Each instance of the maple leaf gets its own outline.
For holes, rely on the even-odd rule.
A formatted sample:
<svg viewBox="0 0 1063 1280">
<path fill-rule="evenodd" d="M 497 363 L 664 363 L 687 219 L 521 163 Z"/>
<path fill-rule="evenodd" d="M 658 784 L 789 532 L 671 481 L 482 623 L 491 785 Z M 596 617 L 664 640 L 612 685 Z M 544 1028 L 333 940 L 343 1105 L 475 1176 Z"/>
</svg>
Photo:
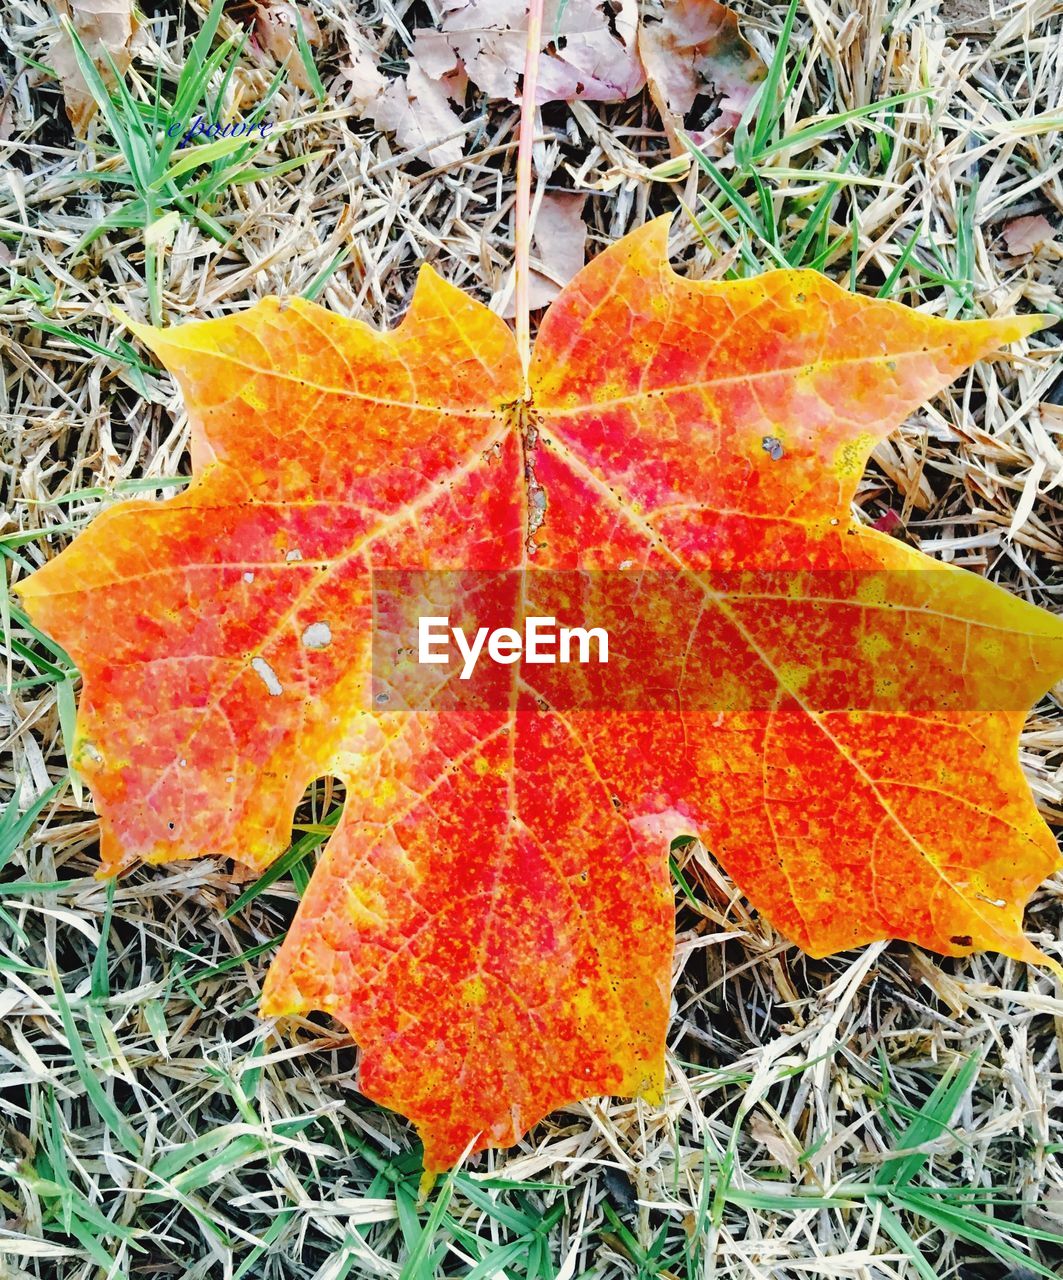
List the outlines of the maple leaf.
<svg viewBox="0 0 1063 1280">
<path fill-rule="evenodd" d="M 815 956 L 891 936 L 957 956 L 982 947 L 1045 963 L 1021 930 L 1023 903 L 1060 859 L 1019 770 L 1016 743 L 1026 709 L 1063 673 L 1063 623 L 998 588 L 850 521 L 850 502 L 871 449 L 912 409 L 978 358 L 1042 326 L 1039 317 L 954 323 L 847 293 L 813 271 L 778 271 L 727 284 L 684 281 L 667 264 L 667 220 L 657 220 L 602 253 L 568 285 L 543 319 L 525 386 L 515 343 L 502 321 L 424 268 L 405 322 L 385 334 L 300 301 L 265 300 L 244 314 L 162 330 L 134 326 L 179 380 L 192 421 L 193 483 L 176 499 L 116 505 L 19 588 L 33 620 L 62 643 L 84 674 L 75 756 L 100 809 L 103 868 L 215 853 L 263 868 L 287 846 L 293 809 L 314 777 L 337 774 L 348 789 L 343 813 L 265 983 L 263 1013 L 332 1012 L 362 1045 L 361 1090 L 416 1121 L 430 1172 L 484 1146 L 510 1144 L 549 1110 L 594 1093 L 660 1094 L 673 929 L 667 855 L 670 837 L 698 834 L 775 926 Z M 473 697 L 449 674 L 420 702 L 374 651 L 375 578 L 442 574 L 462 610 L 482 596 L 508 621 L 573 604 L 619 620 L 616 675 L 599 688 L 607 668 L 494 667 Z M 662 582 L 643 612 L 629 610 L 632 583 Z M 436 607 L 427 580 L 409 615 Z"/>
<path fill-rule="evenodd" d="M 767 72 L 763 62 L 740 33 L 737 15 L 713 0 L 562 0 L 547 0 L 543 7 L 535 99 L 538 105 L 559 101 L 620 101 L 635 95 L 647 82 L 675 154 L 685 153 L 677 133 L 682 128 L 697 145 L 713 154 L 722 154 L 724 137 L 734 129 Z M 356 107 L 405 146 L 427 149 L 433 163 L 443 164 L 462 155 L 461 121 L 446 99 L 463 106 L 470 82 L 492 99 L 515 101 L 522 98 L 531 6 L 524 0 L 447 0 L 437 28 L 415 28 L 407 78 L 395 80 L 385 76 L 368 53 L 352 48 L 346 75 Z"/>
<path fill-rule="evenodd" d="M 767 73 L 766 66 L 742 35 L 736 14 L 716 0 L 656 0 L 643 8 L 638 39 L 639 50 L 650 92 L 676 155 L 687 153 L 678 135 L 681 129 L 697 147 L 722 155 L 722 138 L 736 127 Z M 718 98 L 718 108 L 707 126 L 697 115 L 688 122 L 686 117 L 704 93 Z"/>
<path fill-rule="evenodd" d="M 636 50 L 640 11 L 635 0 L 573 0 L 548 0 L 544 7 L 536 96 L 538 103 L 576 100 L 619 101 L 636 94 L 646 80 Z M 439 28 L 415 28 L 415 52 L 432 78 L 453 73 L 455 66 L 490 97 L 514 100 L 518 97 L 528 38 L 529 6 L 525 0 L 450 0 L 441 16 Z"/>
<path fill-rule="evenodd" d="M 116 73 L 123 74 L 131 62 L 130 42 L 138 29 L 130 0 L 82 0 L 72 5 L 66 0 L 58 0 L 57 10 L 67 20 L 49 49 L 49 60 L 62 87 L 67 116 L 77 136 L 83 139 L 97 110 L 97 103 L 81 69 L 75 49 L 74 36 L 81 42 L 85 52 L 106 84 L 113 87 Z"/>
</svg>

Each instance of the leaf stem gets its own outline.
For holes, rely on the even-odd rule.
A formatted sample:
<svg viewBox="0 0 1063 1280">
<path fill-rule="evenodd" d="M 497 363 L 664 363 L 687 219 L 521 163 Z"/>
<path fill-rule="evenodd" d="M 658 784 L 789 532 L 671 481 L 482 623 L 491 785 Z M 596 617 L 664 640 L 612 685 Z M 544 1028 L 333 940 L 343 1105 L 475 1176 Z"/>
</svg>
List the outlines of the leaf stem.
<svg viewBox="0 0 1063 1280">
<path fill-rule="evenodd" d="M 525 375 L 530 361 L 530 289 L 531 195 L 532 161 L 536 113 L 536 96 L 545 0 L 528 0 L 528 27 L 518 140 L 515 210 L 515 319 L 516 339 Z"/>
</svg>

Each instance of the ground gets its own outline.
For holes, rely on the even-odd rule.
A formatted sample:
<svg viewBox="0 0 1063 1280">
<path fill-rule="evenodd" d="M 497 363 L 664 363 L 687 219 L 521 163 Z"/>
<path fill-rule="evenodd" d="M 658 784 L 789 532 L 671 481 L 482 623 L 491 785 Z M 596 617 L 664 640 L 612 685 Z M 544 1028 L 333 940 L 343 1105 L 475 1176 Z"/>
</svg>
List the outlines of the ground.
<svg viewBox="0 0 1063 1280">
<path fill-rule="evenodd" d="M 218 861 L 134 870 L 117 882 L 96 880 L 96 826 L 89 797 L 68 780 L 65 750 L 78 685 L 67 664 L 15 612 L 5 612 L 0 907 L 1 1013 L 0 1275 L 71 1280 L 106 1277 L 582 1276 L 996 1280 L 1016 1265 L 1051 1276 L 1063 1258 L 1063 1005 L 1051 976 L 989 954 L 953 962 L 897 942 L 817 961 L 805 957 L 752 911 L 700 846 L 676 850 L 677 951 L 665 1105 L 596 1099 L 558 1111 L 511 1151 L 479 1158 L 418 1203 L 418 1156 L 409 1127 L 357 1094 L 354 1049 L 323 1016 L 278 1027 L 255 1016 L 265 967 L 294 909 L 339 794 L 319 783 L 297 814 L 294 852 L 272 884 L 241 883 Z M 9 0 L 0 133 L 8 164 L 0 189 L 4 371 L 1 549 L 10 581 L 56 552 L 103 507 L 135 492 L 165 494 L 188 469 L 182 401 L 109 309 L 146 319 L 154 302 L 167 321 L 226 314 L 265 294 L 311 294 L 327 307 L 385 327 L 401 317 L 420 261 L 501 309 L 511 260 L 516 107 L 470 96 L 462 161 L 434 169 L 358 118 L 343 71 L 354 44 L 400 73 L 409 29 L 433 21 L 427 4 L 319 0 L 321 98 L 282 75 L 269 111 L 288 126 L 267 155 L 273 174 L 252 182 L 225 158 L 172 216 L 173 243 L 146 255 L 136 192 L 107 178 L 127 172 L 108 121 L 98 117 L 84 143 L 72 135 L 47 63 L 56 21 L 38 0 Z M 806 0 L 780 55 L 783 136 L 832 117 L 800 142 L 751 157 L 758 178 L 674 163 L 646 94 L 619 105 L 550 106 L 544 113 L 538 172 L 548 189 L 586 192 L 591 253 L 656 212 L 677 210 L 672 250 L 694 276 L 771 265 L 775 251 L 867 292 L 956 316 L 1035 310 L 1061 315 L 1063 21 L 1055 0 L 1007 4 Z M 877 450 L 858 498 L 859 516 L 1050 607 L 1059 608 L 1063 393 L 1057 329 L 960 379 Z M 202 11 L 148 4 L 129 86 L 143 104 L 173 92 Z M 1062 823 L 1063 714 L 1052 696 L 1030 714 L 1021 759 L 1046 818 Z M 1026 915 L 1029 934 L 1057 956 L 1063 921 L 1063 877 L 1044 883 Z M 744 33 L 769 62 L 779 48 L 788 6 L 741 0 Z M 230 88 L 252 103 L 267 90 L 276 68 L 250 49 L 239 56 Z M 1045 216 L 1058 238 L 1009 247 L 1008 224 L 1031 214 Z M 870 102 L 925 91 L 868 116 Z"/>
</svg>

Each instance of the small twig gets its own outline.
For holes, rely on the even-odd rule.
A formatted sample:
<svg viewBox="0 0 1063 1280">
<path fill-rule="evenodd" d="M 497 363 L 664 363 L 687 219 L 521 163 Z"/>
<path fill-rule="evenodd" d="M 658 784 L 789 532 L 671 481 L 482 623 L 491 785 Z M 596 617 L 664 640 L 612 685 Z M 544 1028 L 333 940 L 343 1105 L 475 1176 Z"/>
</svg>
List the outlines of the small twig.
<svg viewBox="0 0 1063 1280">
<path fill-rule="evenodd" d="M 528 15 L 528 31 L 520 117 L 516 180 L 515 221 L 515 332 L 523 368 L 526 375 L 530 358 L 530 292 L 531 187 L 532 153 L 535 134 L 536 92 L 543 20 L 544 0 L 529 0 Z"/>
</svg>

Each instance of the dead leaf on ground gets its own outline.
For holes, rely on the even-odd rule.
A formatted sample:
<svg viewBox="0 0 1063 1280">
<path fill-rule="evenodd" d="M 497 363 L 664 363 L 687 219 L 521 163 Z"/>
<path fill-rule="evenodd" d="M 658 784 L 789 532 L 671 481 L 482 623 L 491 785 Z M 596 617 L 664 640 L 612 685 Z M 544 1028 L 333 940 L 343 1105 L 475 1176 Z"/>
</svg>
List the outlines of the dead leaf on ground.
<svg viewBox="0 0 1063 1280">
<path fill-rule="evenodd" d="M 115 84 L 114 67 L 120 75 L 125 72 L 131 60 L 129 45 L 136 29 L 130 0 L 78 0 L 72 6 L 64 0 L 58 0 L 57 13 L 69 18 L 88 55 L 109 87 Z M 88 125 L 96 112 L 96 103 L 78 65 L 73 44 L 66 32 L 62 30 L 49 51 L 49 61 L 62 87 L 68 119 L 78 137 L 84 137 Z"/>
<path fill-rule="evenodd" d="M 452 109 L 444 85 L 426 74 L 417 60 L 411 58 L 407 78 L 390 79 L 382 74 L 370 55 L 354 49 L 345 76 L 352 86 L 352 95 L 359 111 L 379 129 L 392 133 L 400 147 L 407 150 L 423 152 L 424 158 L 432 165 L 452 164 L 460 160 L 463 152 L 463 138 L 452 136 L 462 129 L 462 121 Z"/>
<path fill-rule="evenodd" d="M 264 50 L 279 63 L 287 65 L 289 77 L 300 89 L 311 90 L 312 86 L 299 47 L 296 24 L 301 23 L 304 36 L 309 46 L 320 46 L 322 38 L 320 28 L 310 8 L 287 3 L 256 5 L 256 35 Z"/>
<path fill-rule="evenodd" d="M 991 38 L 996 30 L 997 20 L 994 16 L 988 13 L 984 0 L 942 0 L 938 16 L 943 23 L 949 36 L 954 38 L 971 37 L 981 40 Z"/>
<path fill-rule="evenodd" d="M 461 60 L 449 42 L 436 31 L 427 29 L 419 29 L 414 34 L 414 57 L 427 76 L 443 85 L 449 97 L 457 103 L 464 103 L 468 89 L 469 79 Z"/>
<path fill-rule="evenodd" d="M 681 150 L 677 130 L 687 128 L 695 142 L 718 151 L 720 139 L 733 128 L 766 72 L 762 61 L 739 33 L 736 15 L 714 0 L 653 0 L 641 18 L 636 0 L 570 0 L 561 8 L 558 0 L 548 0 L 544 17 L 537 103 L 581 100 L 615 102 L 633 96 L 648 82 L 674 150 Z M 407 94 L 423 138 L 441 137 L 461 125 L 445 99 L 463 104 L 470 82 L 490 99 L 518 102 L 524 67 L 528 17 L 526 0 L 450 0 L 443 4 L 439 29 L 416 28 Z M 377 126 L 393 131 L 405 146 L 412 126 L 398 87 L 379 92 L 387 104 L 382 111 L 372 93 L 366 100 Z M 404 124 L 407 138 L 397 135 Z M 457 143 L 452 158 L 461 153 Z"/>
<path fill-rule="evenodd" d="M 586 196 L 572 193 L 547 193 L 543 198 L 534 217 L 532 233 L 532 272 L 529 284 L 530 307 L 535 310 L 548 306 L 585 264 L 587 229 L 582 217 Z M 515 298 L 509 283 L 513 275 L 510 271 L 506 287 L 510 290 L 509 299 L 503 314 L 506 319 L 515 315 Z"/>
<path fill-rule="evenodd" d="M 684 152 L 677 131 L 685 131 L 696 144 L 719 154 L 721 139 L 733 130 L 767 72 L 762 60 L 740 33 L 737 15 L 715 0 L 649 0 L 643 7 L 638 46 L 647 77 L 648 86 L 675 152 Z"/>
<path fill-rule="evenodd" d="M 750 1124 L 750 1132 L 755 1141 L 764 1146 L 778 1165 L 787 1170 L 795 1179 L 800 1176 L 799 1152 L 788 1137 L 777 1128 L 775 1123 L 761 1112 L 757 1111 L 753 1114 Z"/>
<path fill-rule="evenodd" d="M 1059 1233 L 1063 1225 L 1063 1190 L 1054 1189 L 1049 1191 L 1042 1202 L 1037 1205 L 1030 1205 L 1024 1208 L 1024 1220 L 1028 1226 L 1038 1230 Z"/>
<path fill-rule="evenodd" d="M 541 104 L 553 101 L 585 100 L 610 102 L 623 100 L 637 92 L 646 81 L 637 53 L 638 8 L 635 0 L 570 0 L 559 14 L 559 0 L 547 0 L 543 25 L 543 50 L 539 67 L 537 101 Z M 440 30 L 420 29 L 416 32 L 417 55 L 430 75 L 430 65 L 461 66 L 471 81 L 491 98 L 517 100 L 524 67 L 528 16 L 526 0 L 451 0 L 444 4 Z"/>
<path fill-rule="evenodd" d="M 1006 224 L 1003 230 L 1003 238 L 1008 252 L 1011 256 L 1020 257 L 1032 255 L 1040 246 L 1053 239 L 1054 230 L 1050 222 L 1043 215 L 1034 215 L 1015 219 Z"/>
</svg>

